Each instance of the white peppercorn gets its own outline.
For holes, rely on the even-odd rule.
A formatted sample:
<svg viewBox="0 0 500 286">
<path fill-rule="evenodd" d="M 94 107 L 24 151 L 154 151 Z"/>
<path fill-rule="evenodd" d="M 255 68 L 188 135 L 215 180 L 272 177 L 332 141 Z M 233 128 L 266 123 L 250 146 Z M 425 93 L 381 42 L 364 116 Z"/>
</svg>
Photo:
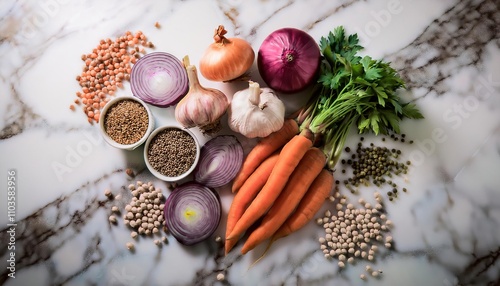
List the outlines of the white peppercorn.
<svg viewBox="0 0 500 286">
<path fill-rule="evenodd" d="M 222 273 L 218 273 L 216 277 L 217 280 L 219 281 L 223 281 L 225 279 L 225 275 Z"/>
<path fill-rule="evenodd" d="M 110 223 L 116 224 L 117 223 L 117 219 L 116 216 L 112 215 L 110 215 L 108 219 Z"/>
<path fill-rule="evenodd" d="M 112 193 L 110 189 L 105 189 L 104 194 L 105 196 L 109 198 L 112 197 Z"/>
<path fill-rule="evenodd" d="M 135 247 L 133 243 L 129 242 L 126 243 L 126 247 L 128 250 L 132 250 L 131 251 L 135 249 Z"/>
</svg>

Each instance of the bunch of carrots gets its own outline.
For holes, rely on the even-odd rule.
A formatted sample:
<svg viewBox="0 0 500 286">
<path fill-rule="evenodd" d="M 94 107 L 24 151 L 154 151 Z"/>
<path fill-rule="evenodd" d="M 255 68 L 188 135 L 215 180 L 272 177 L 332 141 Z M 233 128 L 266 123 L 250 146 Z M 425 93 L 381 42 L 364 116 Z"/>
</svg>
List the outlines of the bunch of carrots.
<svg viewBox="0 0 500 286">
<path fill-rule="evenodd" d="M 320 48 L 322 56 L 318 81 L 309 102 L 300 110 L 296 120 L 287 119 L 281 129 L 258 142 L 256 146 L 250 151 L 233 183 L 232 191 L 236 193 L 228 214 L 225 250 L 227 254 L 245 233 L 250 232 L 241 250 L 243 255 L 264 241 L 270 239 L 268 247 L 275 241 L 300 229 L 312 219 L 334 187 L 333 174 L 328 170 L 333 170 L 339 159 L 351 126 L 356 125 L 360 134 L 367 132 L 387 134 L 389 132 L 400 133 L 399 122 L 404 118 L 417 119 L 424 118 L 414 103 L 403 103 L 395 91 L 404 87 L 404 82 L 389 63 L 366 56 L 362 57 L 357 52 L 363 48 L 359 44 L 357 34 L 347 35 L 341 25 L 320 40 Z"/>
<path fill-rule="evenodd" d="M 287 119 L 281 129 L 264 138 L 250 151 L 233 183 L 232 190 L 236 194 L 230 208 L 227 221 L 225 250 L 226 254 L 233 248 L 243 234 L 255 225 L 245 242 L 241 251 L 244 255 L 261 243 L 269 239 L 268 249 L 273 242 L 298 230 L 307 224 L 321 207 L 333 188 L 334 184 L 333 174 L 325 168 L 326 157 L 322 150 L 313 146 L 314 136 L 307 128 L 299 133 L 298 123 L 292 119 Z"/>
</svg>

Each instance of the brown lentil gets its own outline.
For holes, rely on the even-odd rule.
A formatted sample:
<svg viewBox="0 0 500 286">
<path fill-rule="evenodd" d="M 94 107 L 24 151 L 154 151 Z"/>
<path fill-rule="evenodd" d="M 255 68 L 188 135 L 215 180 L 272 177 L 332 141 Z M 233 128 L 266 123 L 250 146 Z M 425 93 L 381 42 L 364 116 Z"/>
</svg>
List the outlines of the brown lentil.
<svg viewBox="0 0 500 286">
<path fill-rule="evenodd" d="M 151 141 L 147 153 L 148 161 L 155 170 L 166 176 L 175 177 L 183 174 L 193 165 L 196 155 L 196 143 L 190 134 L 182 130 L 174 128 L 168 128 L 158 133 Z"/>
<path fill-rule="evenodd" d="M 148 114 L 145 108 L 138 102 L 131 100 L 123 100 L 118 102 L 109 108 L 104 119 L 104 127 L 107 134 L 115 141 L 120 144 L 129 145 L 127 144 L 132 144 L 140 140 L 146 132 L 148 127 Z"/>
</svg>

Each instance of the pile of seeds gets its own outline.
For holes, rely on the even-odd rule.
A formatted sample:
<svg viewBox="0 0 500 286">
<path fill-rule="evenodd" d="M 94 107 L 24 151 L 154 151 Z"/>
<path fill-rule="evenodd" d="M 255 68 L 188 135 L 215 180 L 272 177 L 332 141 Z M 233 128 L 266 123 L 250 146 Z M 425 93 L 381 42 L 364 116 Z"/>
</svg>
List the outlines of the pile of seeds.
<svg viewBox="0 0 500 286">
<path fill-rule="evenodd" d="M 367 203 L 364 199 L 360 199 L 358 207 L 351 203 L 347 203 L 347 197 L 336 193 L 338 200 L 336 207 L 337 213 L 333 214 L 329 210 L 325 212 L 324 217 L 317 219 L 317 223 L 324 226 L 325 231 L 325 236 L 319 238 L 320 247 L 326 258 L 337 258 L 339 267 L 343 268 L 348 263 L 352 264 L 357 259 L 364 259 L 370 261 L 374 260 L 380 245 L 390 248 L 392 247 L 392 237 L 386 235 L 392 225 L 385 212 L 382 198 L 380 193 L 375 192 L 374 196 L 377 203 L 374 205 Z"/>
<path fill-rule="evenodd" d="M 196 142 L 190 134 L 180 129 L 172 128 L 167 128 L 156 134 L 149 144 L 147 152 L 147 159 L 153 168 L 165 176 L 174 177 L 184 174 L 194 163 L 196 156 Z"/>
<path fill-rule="evenodd" d="M 104 127 L 107 134 L 115 141 L 120 144 L 129 145 L 127 144 L 132 144 L 140 140 L 146 132 L 148 128 L 148 114 L 145 108 L 140 103 L 133 100 L 122 100 L 117 102 L 107 110 L 104 119 Z"/>
<path fill-rule="evenodd" d="M 101 40 L 91 53 L 82 55 L 81 58 L 85 64 L 81 73 L 76 78 L 83 90 L 76 92 L 78 98 L 74 101 L 76 105 L 84 104 L 82 109 L 88 118 L 89 123 L 98 122 L 101 108 L 110 100 L 108 96 L 112 96 L 116 92 L 117 88 L 123 87 L 123 81 L 127 81 L 130 79 L 131 67 L 141 55 L 146 53 L 145 48 L 153 48 L 154 46 L 141 31 L 134 33 L 127 31 L 125 34 L 113 40 L 109 38 Z M 71 104 L 70 109 L 75 110 L 75 105 Z"/>
<path fill-rule="evenodd" d="M 130 234 L 133 239 L 137 239 L 141 235 L 148 237 L 153 237 L 153 235 L 160 235 L 162 229 L 166 232 L 164 213 L 164 203 L 165 199 L 161 189 L 155 188 L 152 182 L 144 183 L 141 181 L 137 181 L 136 184 L 130 184 L 127 189 L 132 193 L 132 197 L 128 204 L 125 205 L 123 213 L 124 224 L 132 229 Z M 114 213 L 108 217 L 111 224 L 117 224 L 117 218 L 115 214 L 122 213 L 119 207 L 115 205 L 110 209 Z M 160 247 L 164 243 L 168 243 L 167 236 L 162 236 L 161 238 L 153 240 L 155 244 Z M 127 249 L 133 251 L 135 248 L 133 241 L 126 244 Z M 105 194 L 109 199 L 113 199 L 113 194 L 110 190 L 106 190 Z M 113 200 L 121 199 L 120 193 Z"/>
<path fill-rule="evenodd" d="M 341 165 L 348 165 L 352 167 L 352 177 L 343 180 L 344 185 L 353 193 L 356 193 L 358 187 L 372 184 L 378 187 L 385 185 L 389 185 L 391 189 L 388 193 L 389 199 L 392 200 L 397 197 L 399 191 L 407 192 L 406 188 L 399 189 L 396 183 L 392 181 L 393 176 L 397 176 L 403 174 L 407 174 L 410 161 L 402 162 L 399 161 L 402 151 L 398 149 L 376 146 L 372 142 L 369 147 L 364 147 L 362 142 L 365 138 L 361 137 L 355 153 L 350 154 L 349 159 L 341 159 Z M 346 153 L 351 153 L 351 149 L 348 147 L 345 148 Z M 342 173 L 347 172 L 343 166 Z M 392 134 L 392 136 L 396 140 L 400 140 Z M 403 135 L 402 143 L 405 136 Z"/>
<path fill-rule="evenodd" d="M 126 212 L 123 217 L 125 225 L 129 226 L 136 231 L 131 233 L 132 238 L 136 238 L 138 234 L 143 234 L 147 235 L 160 233 L 159 232 L 162 226 L 164 226 L 165 222 L 163 215 L 164 203 L 164 197 L 162 191 L 159 189 L 155 188 L 151 182 L 147 183 L 143 183 L 137 180 L 136 184 L 130 184 L 127 188 L 131 191 L 132 197 L 131 201 L 125 207 Z"/>
</svg>

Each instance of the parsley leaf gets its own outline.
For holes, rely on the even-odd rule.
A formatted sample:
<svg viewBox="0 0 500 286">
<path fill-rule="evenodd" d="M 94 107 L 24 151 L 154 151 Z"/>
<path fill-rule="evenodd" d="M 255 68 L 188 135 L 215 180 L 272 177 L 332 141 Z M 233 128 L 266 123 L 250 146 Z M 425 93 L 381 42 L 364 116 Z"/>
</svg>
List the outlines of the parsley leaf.
<svg viewBox="0 0 500 286">
<path fill-rule="evenodd" d="M 339 26 L 320 39 L 319 44 L 322 55 L 318 85 L 310 101 L 304 108 L 306 116 L 301 114 L 301 128 L 308 128 L 316 134 L 322 134 L 326 141 L 324 148 L 329 157 L 329 165 L 332 169 L 339 158 L 352 124 L 356 124 L 359 133 L 372 132 L 376 134 L 386 134 L 390 132 L 400 133 L 399 123 L 403 118 L 420 119 L 424 117 L 414 103 L 403 103 L 395 91 L 405 87 L 404 81 L 390 65 L 390 63 L 367 56 L 362 57 L 357 53 L 364 48 L 359 44 L 358 34 L 346 35 L 343 27 Z"/>
</svg>

